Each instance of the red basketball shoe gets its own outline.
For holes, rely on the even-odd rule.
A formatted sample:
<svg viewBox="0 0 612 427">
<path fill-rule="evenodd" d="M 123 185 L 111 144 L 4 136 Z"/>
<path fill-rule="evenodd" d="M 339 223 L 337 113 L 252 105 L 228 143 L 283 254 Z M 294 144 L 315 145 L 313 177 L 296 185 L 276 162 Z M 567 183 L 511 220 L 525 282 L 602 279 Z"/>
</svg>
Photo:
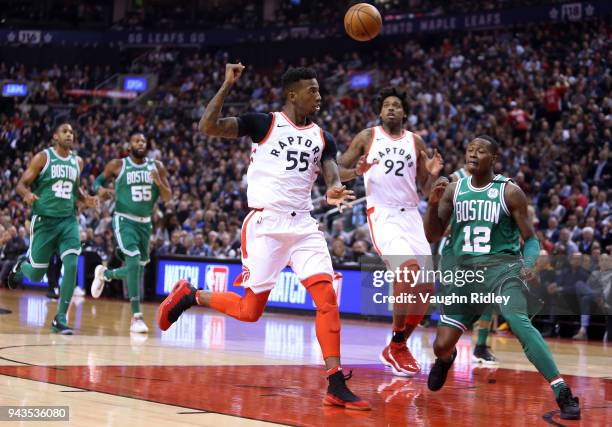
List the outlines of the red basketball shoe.
<svg viewBox="0 0 612 427">
<path fill-rule="evenodd" d="M 189 282 L 185 280 L 179 280 L 170 293 L 162 303 L 158 309 L 157 318 L 158 324 L 161 330 L 165 331 L 175 322 L 176 322 L 182 313 L 194 305 L 197 305 L 196 298 L 196 293 L 197 289 L 191 286 Z"/>
<path fill-rule="evenodd" d="M 382 363 L 392 369 L 394 375 L 407 377 L 417 374 L 420 370 L 420 366 L 407 347 L 405 342 L 399 343 L 391 341 L 389 345 L 385 348 L 379 357 Z"/>
<path fill-rule="evenodd" d="M 366 411 L 371 409 L 370 404 L 366 401 L 361 399 L 349 390 L 345 382 L 352 377 L 352 371 L 345 377 L 341 369 L 328 377 L 329 384 L 327 394 L 324 399 L 322 404 L 329 406 L 339 406 L 348 409 Z"/>
</svg>

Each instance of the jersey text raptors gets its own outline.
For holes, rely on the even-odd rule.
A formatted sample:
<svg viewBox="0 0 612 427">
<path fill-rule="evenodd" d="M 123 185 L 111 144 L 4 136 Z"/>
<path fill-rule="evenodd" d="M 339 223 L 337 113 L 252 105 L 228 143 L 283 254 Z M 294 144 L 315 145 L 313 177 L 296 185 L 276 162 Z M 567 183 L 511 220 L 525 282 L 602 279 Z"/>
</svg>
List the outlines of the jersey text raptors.
<svg viewBox="0 0 612 427">
<path fill-rule="evenodd" d="M 367 156 L 367 162 L 372 163 L 377 159 L 379 163 L 371 168 L 364 174 L 367 202 L 368 207 L 409 207 L 418 205 L 419 198 L 416 186 L 417 166 L 417 158 L 414 135 L 410 132 L 404 130 L 402 135 L 398 137 L 393 137 L 386 133 L 381 126 L 372 128 L 372 137 L 370 146 Z"/>
<path fill-rule="evenodd" d="M 247 192 L 249 207 L 269 209 L 280 211 L 310 211 L 313 207 L 311 197 L 311 191 L 320 169 L 321 160 L 325 146 L 325 141 L 322 129 L 314 123 L 304 127 L 295 126 L 282 112 L 274 112 L 272 122 L 266 138 L 259 144 L 253 143 L 250 163 L 247 174 L 248 187 Z"/>
</svg>

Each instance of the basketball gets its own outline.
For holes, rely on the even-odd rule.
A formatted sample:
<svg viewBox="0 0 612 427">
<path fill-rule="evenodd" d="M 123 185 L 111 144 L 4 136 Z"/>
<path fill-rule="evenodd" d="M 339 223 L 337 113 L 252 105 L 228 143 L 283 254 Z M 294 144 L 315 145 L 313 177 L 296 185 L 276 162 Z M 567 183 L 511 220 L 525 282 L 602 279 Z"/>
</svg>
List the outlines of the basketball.
<svg viewBox="0 0 612 427">
<path fill-rule="evenodd" d="M 344 24 L 346 33 L 355 40 L 360 41 L 367 41 L 373 39 L 380 33 L 382 26 L 382 18 L 377 8 L 372 5 L 365 3 L 359 3 L 349 8 L 344 17 Z"/>
</svg>

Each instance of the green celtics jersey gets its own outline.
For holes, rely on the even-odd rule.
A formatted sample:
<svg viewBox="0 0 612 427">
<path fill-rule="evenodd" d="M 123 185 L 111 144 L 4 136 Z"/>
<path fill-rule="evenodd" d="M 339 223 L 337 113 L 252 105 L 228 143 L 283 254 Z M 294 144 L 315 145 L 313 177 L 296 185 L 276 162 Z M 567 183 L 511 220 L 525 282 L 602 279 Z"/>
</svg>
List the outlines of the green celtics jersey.
<svg viewBox="0 0 612 427">
<path fill-rule="evenodd" d="M 451 219 L 451 235 L 447 242 L 450 247 L 442 249 L 443 256 L 451 255 L 460 263 L 468 264 L 473 263 L 494 263 L 509 256 L 514 258 L 520 255 L 519 240 L 519 230 L 505 203 L 504 195 L 505 187 L 510 180 L 502 175 L 496 175 L 492 182 L 482 188 L 475 188 L 471 185 L 472 177 L 461 178 L 457 183 L 453 197 L 453 213 Z"/>
<path fill-rule="evenodd" d="M 38 198 L 33 205 L 33 214 L 37 215 L 53 217 L 66 217 L 75 215 L 76 210 L 77 190 L 79 183 L 80 170 L 76 154 L 72 152 L 66 157 L 61 157 L 52 147 L 45 150 L 46 156 L 46 164 L 32 184 L 32 191 Z"/>
<path fill-rule="evenodd" d="M 150 217 L 153 211 L 154 207 L 159 195 L 159 188 L 154 182 L 151 175 L 151 171 L 156 169 L 155 161 L 147 158 L 144 163 L 139 165 L 133 162 L 130 157 L 122 159 L 122 169 L 115 181 L 116 212 L 131 215 L 143 217 Z"/>
</svg>

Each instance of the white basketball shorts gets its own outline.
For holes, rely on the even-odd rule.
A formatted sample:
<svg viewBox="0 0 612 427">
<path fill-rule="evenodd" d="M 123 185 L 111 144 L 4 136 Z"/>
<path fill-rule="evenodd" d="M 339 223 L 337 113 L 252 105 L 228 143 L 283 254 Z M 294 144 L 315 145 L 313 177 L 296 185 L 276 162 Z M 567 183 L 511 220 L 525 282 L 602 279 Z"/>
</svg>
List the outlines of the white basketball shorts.
<svg viewBox="0 0 612 427">
<path fill-rule="evenodd" d="M 318 222 L 307 212 L 283 212 L 256 209 L 250 212 L 244 220 L 241 233 L 241 246 L 243 270 L 242 277 L 242 286 L 249 288 L 256 294 L 271 290 L 275 285 L 280 272 L 289 264 L 305 287 L 322 280 L 332 280 L 334 275 L 331 259 L 324 235 L 318 228 Z"/>
<path fill-rule="evenodd" d="M 430 245 L 425 236 L 422 218 L 416 207 L 399 208 L 383 207 L 368 207 L 367 212 L 368 223 L 373 244 L 379 254 L 387 264 L 389 269 L 394 271 L 407 261 L 415 260 L 421 269 L 432 272 L 433 266 Z M 420 274 L 420 278 L 425 279 L 425 274 Z M 425 281 L 420 279 L 419 284 Z"/>
</svg>

